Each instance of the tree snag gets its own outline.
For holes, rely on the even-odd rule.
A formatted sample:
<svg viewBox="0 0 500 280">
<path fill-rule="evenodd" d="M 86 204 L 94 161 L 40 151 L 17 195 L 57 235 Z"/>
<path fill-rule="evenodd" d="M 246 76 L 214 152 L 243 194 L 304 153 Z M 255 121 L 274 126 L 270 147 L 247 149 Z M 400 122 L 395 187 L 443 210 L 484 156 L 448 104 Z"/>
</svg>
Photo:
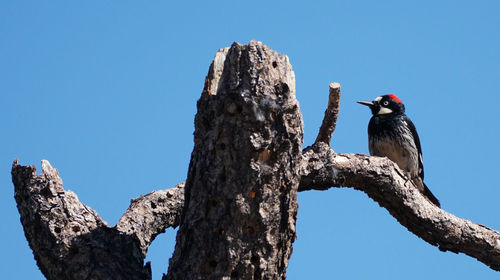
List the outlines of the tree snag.
<svg viewBox="0 0 500 280">
<path fill-rule="evenodd" d="M 303 130 L 301 116 L 295 94 L 294 74 L 286 56 L 271 50 L 259 42 L 253 41 L 247 45 L 233 44 L 231 48 L 219 51 L 210 69 L 201 98 L 198 102 L 198 112 L 195 118 L 194 148 L 186 182 L 185 203 L 175 249 L 166 279 L 220 279 L 224 278 L 249 279 L 284 279 L 295 236 L 295 226 L 297 211 L 297 189 L 300 178 L 299 167 L 301 160 Z M 217 59 L 225 56 L 225 61 Z"/>
<path fill-rule="evenodd" d="M 57 171 L 46 160 L 42 161 L 43 174 L 37 176 L 35 166 L 21 166 L 15 160 L 12 169 L 15 197 L 26 237 L 42 272 L 47 279 L 151 279 L 150 264 L 143 265 L 148 247 L 157 235 L 180 224 L 175 251 L 165 279 L 284 279 L 292 248 L 297 211 L 297 191 L 324 190 L 334 187 L 351 187 L 364 192 L 413 233 L 443 251 L 461 252 L 477 259 L 495 270 L 500 271 L 500 232 L 454 216 L 426 200 L 411 182 L 406 180 L 400 169 L 388 159 L 357 154 L 336 154 L 329 145 L 339 112 L 340 84 L 330 83 L 329 101 L 323 122 L 314 145 L 301 150 L 303 135 L 302 120 L 295 94 L 294 74 L 286 56 L 277 53 L 258 42 L 253 41 L 246 45 L 235 44 L 218 52 L 210 67 L 196 115 L 194 145 L 186 184 L 182 183 L 172 189 L 156 191 L 132 200 L 130 206 L 115 227 L 108 226 L 95 211 L 79 201 L 73 192 L 64 190 Z"/>
</svg>

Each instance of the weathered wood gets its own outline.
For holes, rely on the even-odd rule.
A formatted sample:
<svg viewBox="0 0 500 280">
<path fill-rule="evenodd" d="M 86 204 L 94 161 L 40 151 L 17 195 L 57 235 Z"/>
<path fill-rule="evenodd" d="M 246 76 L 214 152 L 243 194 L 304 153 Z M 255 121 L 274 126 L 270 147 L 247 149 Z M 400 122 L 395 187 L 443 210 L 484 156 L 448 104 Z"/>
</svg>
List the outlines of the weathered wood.
<svg viewBox="0 0 500 280">
<path fill-rule="evenodd" d="M 413 183 L 407 180 L 398 166 L 388 159 L 379 157 L 372 157 L 360 154 L 337 154 L 329 147 L 330 137 L 334 131 L 339 108 L 340 90 L 340 85 L 333 83 L 330 86 L 329 101 L 322 125 L 315 143 L 311 146 L 304 149 L 301 170 L 301 179 L 299 191 L 318 190 L 326 190 L 332 187 L 350 187 L 364 192 L 381 206 L 387 209 L 391 215 L 410 231 L 432 245 L 436 246 L 443 251 L 461 252 L 475 258 L 495 270 L 500 270 L 500 232 L 455 216 L 436 206 L 423 197 L 421 193 Z"/>
<path fill-rule="evenodd" d="M 116 228 L 119 231 L 127 235 L 135 236 L 139 242 L 143 256 L 145 256 L 149 246 L 158 234 L 163 233 L 168 227 L 178 227 L 180 220 L 180 216 L 184 203 L 184 182 L 170 189 L 154 191 L 146 195 L 144 195 L 132 200 L 129 207 L 117 223 Z"/>
<path fill-rule="evenodd" d="M 426 199 L 412 182 L 407 180 L 396 164 L 386 158 L 377 157 L 358 154 L 336 154 L 327 144 L 321 143 L 304 150 L 303 154 L 302 177 L 299 191 L 316 190 L 325 190 L 331 187 L 350 187 L 364 192 L 381 206 L 387 209 L 391 215 L 410 231 L 432 245 L 437 246 L 443 251 L 461 252 L 475 258 L 495 270 L 500 270 L 500 232 L 455 216 L 434 205 Z"/>
<path fill-rule="evenodd" d="M 319 143 L 320 142 L 325 143 L 329 145 L 332 137 L 335 130 L 338 116 L 339 112 L 340 100 L 341 87 L 339 83 L 330 83 L 329 88 L 329 94 L 328 105 L 324 115 L 323 121 L 318 133 L 315 143 Z"/>
<path fill-rule="evenodd" d="M 20 166 L 16 159 L 12 168 L 12 177 L 15 189 L 15 197 L 26 237 L 33 252 L 38 266 L 47 279 L 151 279 L 150 263 L 144 263 L 148 247 L 157 235 L 169 227 L 175 227 L 179 224 L 181 210 L 184 202 L 184 192 L 183 183 L 171 189 L 156 191 L 132 200 L 131 205 L 115 227 L 108 226 L 94 210 L 79 201 L 75 193 L 63 189 L 62 181 L 56 169 L 52 167 L 48 161 L 42 161 L 43 174 L 37 175 L 35 166 Z"/>
<path fill-rule="evenodd" d="M 12 168 L 12 176 L 15 189 L 15 197 L 26 237 L 33 252 L 39 268 L 47 279 L 151 279 L 151 272 L 149 263 L 144 266 L 144 256 L 139 247 L 139 243 L 134 236 L 124 234 L 114 228 L 109 227 L 94 210 L 79 201 L 75 193 L 63 190 L 62 181 L 56 169 L 51 166 L 48 161 L 42 161 L 43 174 L 37 175 L 35 166 L 21 166 L 15 161 Z"/>
<path fill-rule="evenodd" d="M 167 279 L 280 279 L 284 278 L 294 239 L 297 210 L 297 191 L 324 190 L 334 187 L 351 187 L 364 192 L 383 207 L 404 226 L 427 242 L 444 251 L 461 252 L 477 259 L 495 270 L 500 270 L 500 232 L 455 216 L 430 203 L 402 174 L 398 167 L 388 159 L 357 154 L 336 154 L 329 145 L 336 123 L 339 108 L 340 84 L 330 84 L 329 102 L 323 122 L 314 145 L 301 151 L 302 139 L 302 121 L 295 95 L 294 75 L 287 58 L 256 41 L 246 45 L 235 44 L 218 52 L 209 70 L 195 120 L 195 145 L 192 155 L 186 186 L 182 183 L 172 189 L 153 192 L 135 199 L 115 227 L 108 226 L 95 211 L 79 201 L 73 192 L 64 190 L 57 171 L 46 161 L 42 161 L 43 174 L 36 175 L 34 166 L 21 166 L 15 161 L 12 168 L 15 197 L 26 237 L 42 272 L 48 279 L 151 279 L 150 264 L 144 265 L 144 259 L 149 246 L 156 236 L 167 228 L 180 225 L 175 252 L 171 260 Z"/>
<path fill-rule="evenodd" d="M 166 279 L 274 279 L 284 279 L 296 232 L 295 227 L 297 211 L 297 189 L 300 178 L 298 173 L 301 156 L 303 131 L 302 120 L 295 94 L 294 74 L 287 57 L 269 49 L 260 42 L 252 41 L 247 45 L 233 44 L 230 49 L 221 50 L 217 55 L 206 80 L 205 88 L 198 103 L 198 112 L 195 119 L 194 147 L 185 188 L 185 203 L 175 249 Z M 222 72 L 220 65 L 215 65 L 218 57 L 225 57 Z M 218 85 L 215 92 L 212 85 Z"/>
</svg>

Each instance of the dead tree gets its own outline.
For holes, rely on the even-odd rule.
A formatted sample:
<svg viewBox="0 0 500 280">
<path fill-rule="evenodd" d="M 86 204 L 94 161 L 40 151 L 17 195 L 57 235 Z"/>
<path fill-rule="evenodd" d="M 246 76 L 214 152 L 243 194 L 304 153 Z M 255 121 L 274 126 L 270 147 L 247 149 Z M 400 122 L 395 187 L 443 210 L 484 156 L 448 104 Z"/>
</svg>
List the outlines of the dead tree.
<svg viewBox="0 0 500 280">
<path fill-rule="evenodd" d="M 247 45 L 235 44 L 218 52 L 209 70 L 195 120 L 194 148 L 189 168 L 187 181 L 171 189 L 153 192 L 135 199 L 115 226 L 108 226 L 94 210 L 80 202 L 73 192 L 64 190 L 57 171 L 46 161 L 42 161 L 42 174 L 37 175 L 34 166 L 21 166 L 15 161 L 12 168 L 12 178 L 15 188 L 15 197 L 26 237 L 42 272 L 48 279 L 151 279 L 150 265 L 144 261 L 148 247 L 157 235 L 164 232 L 166 228 L 180 226 L 177 236 L 177 242 L 166 279 L 282 279 L 286 277 L 286 270 L 296 232 L 297 192 L 312 190 L 324 190 L 334 187 L 350 187 L 364 192 L 413 233 L 443 251 L 461 252 L 477 259 L 495 270 L 500 270 L 500 233 L 481 225 L 456 217 L 427 201 L 394 163 L 386 158 L 372 157 L 360 154 L 338 154 L 328 146 L 335 128 L 340 99 L 340 84 L 331 83 L 328 106 L 316 142 L 311 146 L 301 151 L 303 135 L 302 119 L 295 93 L 294 74 L 286 56 L 271 50 L 259 42 L 252 41 Z"/>
</svg>

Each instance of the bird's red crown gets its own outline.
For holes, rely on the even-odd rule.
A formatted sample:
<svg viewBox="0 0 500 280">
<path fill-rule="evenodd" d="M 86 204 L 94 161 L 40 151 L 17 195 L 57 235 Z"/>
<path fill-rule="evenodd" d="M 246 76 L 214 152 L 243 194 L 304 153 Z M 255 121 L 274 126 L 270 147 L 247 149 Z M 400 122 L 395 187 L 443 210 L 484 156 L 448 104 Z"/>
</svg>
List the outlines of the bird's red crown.
<svg viewBox="0 0 500 280">
<path fill-rule="evenodd" d="M 399 103 L 403 103 L 398 97 L 393 94 L 388 94 L 389 97 L 395 101 Z"/>
</svg>

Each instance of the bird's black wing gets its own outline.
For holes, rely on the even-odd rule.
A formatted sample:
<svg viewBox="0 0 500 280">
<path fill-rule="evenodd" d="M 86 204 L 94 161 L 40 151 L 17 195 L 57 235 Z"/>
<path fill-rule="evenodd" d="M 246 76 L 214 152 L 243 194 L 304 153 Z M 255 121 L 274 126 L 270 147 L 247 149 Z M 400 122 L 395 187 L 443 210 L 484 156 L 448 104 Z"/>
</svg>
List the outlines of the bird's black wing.
<svg viewBox="0 0 500 280">
<path fill-rule="evenodd" d="M 419 156 L 418 157 L 418 169 L 419 167 L 418 174 L 419 176 L 423 181 L 424 177 L 424 171 L 423 162 L 422 151 L 419 137 L 415 126 L 411 120 L 405 115 L 403 120 L 408 124 L 408 127 L 410 131 L 415 142 L 416 148 L 417 146 Z"/>
<path fill-rule="evenodd" d="M 427 186 L 423 183 L 424 177 L 423 159 L 422 155 L 422 151 L 419 137 L 415 126 L 411 120 L 406 116 L 404 116 L 404 120 L 408 125 L 408 127 L 410 131 L 415 142 L 416 148 L 417 146 L 419 156 L 418 157 L 418 169 L 419 167 L 418 174 L 421 179 L 422 179 L 422 183 L 424 188 L 423 190 L 423 194 L 434 204 L 438 207 L 440 207 L 440 203 L 439 201 L 433 194 Z"/>
</svg>

